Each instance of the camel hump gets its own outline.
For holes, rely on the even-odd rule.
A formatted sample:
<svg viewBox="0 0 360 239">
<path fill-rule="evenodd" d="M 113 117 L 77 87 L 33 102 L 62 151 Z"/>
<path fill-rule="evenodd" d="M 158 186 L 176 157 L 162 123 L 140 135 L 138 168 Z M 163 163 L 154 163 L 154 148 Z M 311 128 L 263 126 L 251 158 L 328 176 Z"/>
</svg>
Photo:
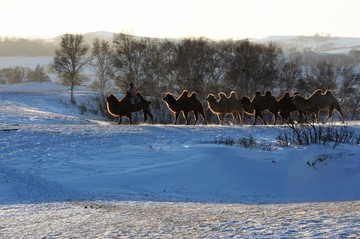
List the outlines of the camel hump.
<svg viewBox="0 0 360 239">
<path fill-rule="evenodd" d="M 318 89 L 315 91 L 314 92 L 312 95 L 318 95 L 322 94 L 322 89 Z"/>
<path fill-rule="evenodd" d="M 182 94 L 180 95 L 182 96 L 185 95 L 183 96 L 188 96 L 189 92 L 187 90 L 183 90 Z"/>
<path fill-rule="evenodd" d="M 266 91 L 265 94 L 265 96 L 272 96 L 272 93 L 270 91 Z"/>
<path fill-rule="evenodd" d="M 187 90 L 183 90 L 179 97 L 180 98 L 184 97 L 188 97 L 189 93 Z"/>
<path fill-rule="evenodd" d="M 231 91 L 230 94 L 230 98 L 233 99 L 237 99 L 237 95 L 235 91 Z"/>
<path fill-rule="evenodd" d="M 256 91 L 255 93 L 255 97 L 254 95 L 253 99 L 257 98 L 261 96 L 261 92 L 260 91 Z"/>
<path fill-rule="evenodd" d="M 326 90 L 324 94 L 327 96 L 334 96 L 333 92 L 330 90 Z"/>
<path fill-rule="evenodd" d="M 227 98 L 226 94 L 223 92 L 219 92 L 218 95 L 220 99 L 221 100 Z"/>
<path fill-rule="evenodd" d="M 185 99 L 188 97 L 189 93 L 187 90 L 183 90 L 181 94 L 177 99 L 177 100 L 181 99 L 182 101 L 185 97 Z"/>
<path fill-rule="evenodd" d="M 197 98 L 197 93 L 196 92 L 192 92 L 190 96 L 190 98 Z"/>
</svg>

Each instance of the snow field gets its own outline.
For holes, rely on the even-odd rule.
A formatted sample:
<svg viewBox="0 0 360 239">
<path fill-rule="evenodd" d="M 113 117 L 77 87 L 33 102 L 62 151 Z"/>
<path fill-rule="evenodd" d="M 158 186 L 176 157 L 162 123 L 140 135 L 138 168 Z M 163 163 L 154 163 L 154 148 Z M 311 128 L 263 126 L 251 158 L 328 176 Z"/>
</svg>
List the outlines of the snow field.
<svg viewBox="0 0 360 239">
<path fill-rule="evenodd" d="M 68 92 L 60 86 L 44 83 L 29 83 L 17 85 L 0 87 L 0 238 L 226 238 L 360 238 L 360 192 L 358 188 L 360 181 L 360 154 L 359 145 L 340 145 L 333 149 L 332 145 L 314 145 L 298 147 L 281 147 L 276 144 L 276 136 L 287 126 L 229 126 L 211 125 L 184 126 L 139 124 L 135 125 L 118 125 L 113 121 L 88 113 L 82 114 L 77 107 L 68 103 Z M 274 148 L 270 151 L 209 143 L 218 139 L 250 137 L 273 144 Z M 77 100 L 92 105 L 91 92 L 81 89 L 76 96 Z M 347 126 L 359 135 L 360 122 L 346 122 Z M 342 126 L 334 122 L 333 127 Z"/>
</svg>

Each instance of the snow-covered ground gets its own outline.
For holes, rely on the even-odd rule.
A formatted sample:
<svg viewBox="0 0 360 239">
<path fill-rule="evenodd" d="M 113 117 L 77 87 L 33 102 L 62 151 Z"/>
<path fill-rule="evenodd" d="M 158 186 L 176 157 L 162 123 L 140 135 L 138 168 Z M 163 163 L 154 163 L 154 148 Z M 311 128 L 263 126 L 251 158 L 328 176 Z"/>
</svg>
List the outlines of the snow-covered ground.
<svg viewBox="0 0 360 239">
<path fill-rule="evenodd" d="M 117 125 L 115 121 L 80 111 L 78 107 L 70 104 L 68 92 L 65 87 L 48 83 L 28 83 L 0 87 L 0 238 L 67 238 L 71 237 L 102 238 L 240 238 L 248 237 L 269 238 L 335 238 L 360 237 L 360 145 L 340 145 L 333 149 L 332 144 L 295 147 L 280 147 L 276 142 L 277 136 L 288 126 L 224 126 L 214 125 L 178 126 L 157 124 Z M 209 143 L 219 139 L 237 139 L 250 137 L 273 146 L 271 151 Z M 77 100 L 91 109 L 93 93 L 84 89 L 75 92 Z M 360 122 L 346 122 L 347 127 L 360 135 Z M 342 126 L 335 123 L 334 127 Z"/>
</svg>

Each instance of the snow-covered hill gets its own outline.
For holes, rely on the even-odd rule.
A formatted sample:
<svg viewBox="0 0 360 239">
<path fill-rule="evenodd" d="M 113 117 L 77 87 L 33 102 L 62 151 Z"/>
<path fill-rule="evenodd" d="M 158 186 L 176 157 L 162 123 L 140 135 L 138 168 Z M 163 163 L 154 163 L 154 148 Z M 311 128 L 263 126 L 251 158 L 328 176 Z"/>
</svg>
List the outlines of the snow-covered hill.
<svg viewBox="0 0 360 239">
<path fill-rule="evenodd" d="M 195 229 L 193 237 L 242 237 L 242 232 L 255 237 L 287 237 L 316 236 L 315 231 L 331 220 L 331 230 L 320 233 L 319 238 L 335 235 L 360 236 L 360 215 L 355 213 L 360 206 L 356 201 L 360 200 L 360 151 L 359 145 L 341 144 L 334 149 L 332 144 L 295 147 L 280 147 L 276 142 L 277 137 L 287 126 L 230 126 L 208 125 L 184 126 L 139 124 L 135 125 L 116 125 L 115 121 L 89 114 L 83 114 L 70 104 L 68 93 L 62 86 L 45 83 L 28 83 L 17 85 L 0 87 L 0 217 L 1 223 L 0 236 L 13 237 L 33 237 L 29 232 L 37 233 L 35 237 L 67 237 L 66 235 L 81 235 L 101 237 L 133 236 L 156 237 L 169 236 L 173 232 L 176 237 L 191 237 L 191 224 Z M 272 146 L 272 151 L 211 143 L 218 139 L 240 139 L 251 137 Z M 109 221 L 95 221 L 103 216 L 108 220 L 119 221 L 121 217 L 127 218 L 126 231 L 122 230 L 120 224 L 117 232 Z M 92 93 L 86 90 L 77 92 L 76 99 L 91 104 L 88 100 Z M 360 122 L 345 122 L 356 134 L 360 133 Z M 61 229 L 64 225 L 68 225 L 88 217 L 68 232 Z M 263 214 L 284 230 L 270 230 L 269 222 Z M 289 205 L 265 206 L 270 203 L 285 203 Z M 325 206 L 312 202 L 334 202 Z M 27 225 L 27 229 L 20 229 L 16 224 Z M 245 206 L 244 204 L 265 204 L 262 206 Z M 38 227 L 29 223 L 39 219 Z M 142 221 L 142 230 L 139 221 L 129 222 L 130 218 Z M 316 211 L 323 207 L 324 215 Z M 301 214 L 289 214 L 293 209 Z M 291 231 L 291 219 L 296 225 Z M 200 215 L 207 210 L 206 218 Z M 335 122 L 333 127 L 341 127 Z M 158 230 L 156 235 L 151 229 Z M 242 219 L 237 218 L 243 212 Z M 34 219 L 29 215 L 38 215 Z M 86 235 L 85 226 L 89 227 Z M 213 231 L 207 232 L 202 227 Z"/>
<path fill-rule="evenodd" d="M 346 37 L 340 37 L 318 36 L 270 36 L 265 38 L 259 39 L 252 39 L 252 41 L 260 43 L 265 43 L 274 42 L 281 46 L 285 51 L 291 50 L 302 51 L 310 49 L 312 51 L 316 53 L 342 54 L 348 54 L 352 50 L 360 50 L 360 38 Z"/>
</svg>

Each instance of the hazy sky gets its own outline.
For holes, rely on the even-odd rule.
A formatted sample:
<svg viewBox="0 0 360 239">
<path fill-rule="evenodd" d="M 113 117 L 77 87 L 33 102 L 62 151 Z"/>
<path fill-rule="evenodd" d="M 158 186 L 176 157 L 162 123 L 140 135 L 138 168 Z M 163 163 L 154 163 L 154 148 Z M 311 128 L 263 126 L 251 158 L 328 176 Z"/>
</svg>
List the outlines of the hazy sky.
<svg viewBox="0 0 360 239">
<path fill-rule="evenodd" d="M 338 36 L 360 37 L 360 0 L 217 0 L 89 0 L 0 0 L 0 36 L 23 37 L 52 37 L 67 33 L 82 33 L 97 31 L 125 32 L 140 36 L 161 37 L 187 37 L 191 36 L 198 37 L 203 36 L 215 39 L 225 39 L 260 38 L 272 35 L 313 35 L 317 33 Z"/>
</svg>

